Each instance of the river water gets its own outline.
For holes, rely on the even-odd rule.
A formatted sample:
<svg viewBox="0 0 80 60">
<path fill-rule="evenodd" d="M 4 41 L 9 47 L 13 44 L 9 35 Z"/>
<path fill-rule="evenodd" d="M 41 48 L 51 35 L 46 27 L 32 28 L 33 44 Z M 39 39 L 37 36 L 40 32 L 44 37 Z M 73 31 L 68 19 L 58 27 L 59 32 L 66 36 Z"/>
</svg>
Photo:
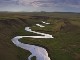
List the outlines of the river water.
<svg viewBox="0 0 80 60">
<path fill-rule="evenodd" d="M 34 55 L 36 58 L 36 60 L 51 60 L 49 56 L 48 57 L 48 53 L 47 50 L 42 47 L 37 46 L 35 45 L 25 44 L 19 41 L 19 39 L 24 38 L 28 38 L 26 37 L 33 38 L 55 38 L 53 37 L 52 36 L 52 35 L 39 32 L 33 31 L 29 28 L 31 27 L 25 27 L 25 29 L 26 31 L 38 34 L 43 35 L 41 36 L 17 36 L 11 39 L 12 41 L 16 46 L 29 51 L 31 52 L 31 54 L 28 58 L 28 60 L 32 60 L 31 59 Z M 38 24 L 38 26 L 43 27 L 42 25 Z"/>
</svg>

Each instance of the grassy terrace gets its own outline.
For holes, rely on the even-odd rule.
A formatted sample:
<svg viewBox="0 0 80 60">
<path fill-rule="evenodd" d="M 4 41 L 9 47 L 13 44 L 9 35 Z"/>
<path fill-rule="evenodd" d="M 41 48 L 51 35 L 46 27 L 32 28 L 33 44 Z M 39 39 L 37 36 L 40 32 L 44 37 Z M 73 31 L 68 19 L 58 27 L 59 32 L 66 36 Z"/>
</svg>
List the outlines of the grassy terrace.
<svg viewBox="0 0 80 60">
<path fill-rule="evenodd" d="M 31 53 L 28 51 L 26 51 L 20 48 L 15 46 L 11 41 L 11 40 L 14 36 L 27 35 L 36 35 L 38 34 L 29 33 L 31 32 L 27 32 L 23 29 L 27 26 L 30 26 L 32 30 L 36 31 L 50 34 L 54 36 L 54 39 L 40 39 L 24 38 L 20 40 L 20 41 L 24 43 L 27 43 L 36 45 L 46 48 L 48 52 L 51 59 L 52 60 L 80 60 L 80 14 L 76 13 L 0 13 L 0 60 L 26 60 L 27 58 Z M 43 28 L 38 27 L 34 24 L 38 23 L 44 25 L 41 21 L 43 21 L 51 23 L 50 25 L 45 25 L 45 27 Z M 33 57 L 32 60 L 35 60 L 35 57 Z"/>
</svg>

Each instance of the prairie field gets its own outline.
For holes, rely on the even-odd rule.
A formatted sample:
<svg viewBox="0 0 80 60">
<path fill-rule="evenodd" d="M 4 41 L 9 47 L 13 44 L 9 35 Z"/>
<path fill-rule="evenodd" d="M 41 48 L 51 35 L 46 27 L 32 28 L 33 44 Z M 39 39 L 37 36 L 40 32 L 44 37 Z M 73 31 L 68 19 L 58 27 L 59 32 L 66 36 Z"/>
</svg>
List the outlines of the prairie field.
<svg viewBox="0 0 80 60">
<path fill-rule="evenodd" d="M 26 36 L 24 35 L 29 36 L 27 35 L 31 36 L 31 35 L 33 36 L 36 35 L 34 36 L 38 35 L 30 32 L 27 32 L 23 29 L 28 26 L 29 28 L 30 26 L 33 31 L 34 31 L 50 34 L 55 38 L 51 39 L 38 39 L 28 38 L 24 38 L 20 39 L 20 41 L 26 44 L 28 43 L 29 44 L 40 46 L 44 48 L 48 51 L 49 56 L 51 59 L 52 60 L 80 60 L 80 13 L 76 13 L 64 12 L 0 12 L 0 60 L 29 60 L 27 59 L 30 54 L 31 54 L 30 52 L 20 48 L 16 46 L 12 43 L 11 39 L 16 36 L 23 36 L 21 35 Z M 35 25 L 38 24 L 36 23 L 46 26 L 42 28 L 41 28 Z M 44 21 L 50 23 L 49 25 L 46 25 L 41 22 L 42 21 Z M 36 60 L 35 56 L 34 58 L 33 56 L 32 60 Z"/>
</svg>

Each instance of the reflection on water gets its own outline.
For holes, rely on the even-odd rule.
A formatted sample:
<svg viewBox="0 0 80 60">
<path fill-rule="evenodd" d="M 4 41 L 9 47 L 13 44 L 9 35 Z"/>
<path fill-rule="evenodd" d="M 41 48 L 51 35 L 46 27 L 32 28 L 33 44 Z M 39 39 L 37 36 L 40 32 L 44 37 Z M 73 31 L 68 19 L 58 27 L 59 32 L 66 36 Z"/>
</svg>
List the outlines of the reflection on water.
<svg viewBox="0 0 80 60">
<path fill-rule="evenodd" d="M 30 59 L 34 56 L 36 56 L 36 60 L 51 60 L 49 56 L 48 57 L 48 52 L 46 51 L 47 50 L 43 48 L 38 46 L 27 44 L 22 43 L 18 40 L 24 37 L 35 38 L 55 38 L 51 36 L 53 35 L 37 32 L 35 31 L 33 31 L 29 28 L 31 27 L 25 27 L 25 29 L 26 31 L 38 34 L 39 34 L 43 36 L 17 36 L 12 39 L 12 42 L 18 47 L 22 48 L 31 52 L 32 53 L 28 58 L 28 60 L 32 60 Z M 38 24 L 36 24 L 41 27 L 43 26 Z"/>
</svg>

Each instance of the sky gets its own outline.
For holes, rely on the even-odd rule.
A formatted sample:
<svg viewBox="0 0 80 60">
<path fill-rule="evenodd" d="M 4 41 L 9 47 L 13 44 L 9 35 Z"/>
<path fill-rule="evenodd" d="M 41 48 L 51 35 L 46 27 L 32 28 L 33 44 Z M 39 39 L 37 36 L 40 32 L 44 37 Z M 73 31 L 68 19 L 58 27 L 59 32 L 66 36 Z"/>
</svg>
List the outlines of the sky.
<svg viewBox="0 0 80 60">
<path fill-rule="evenodd" d="M 0 11 L 5 11 L 18 12 L 37 12 L 41 11 L 52 12 L 80 12 L 80 0 L 0 0 Z"/>
</svg>

